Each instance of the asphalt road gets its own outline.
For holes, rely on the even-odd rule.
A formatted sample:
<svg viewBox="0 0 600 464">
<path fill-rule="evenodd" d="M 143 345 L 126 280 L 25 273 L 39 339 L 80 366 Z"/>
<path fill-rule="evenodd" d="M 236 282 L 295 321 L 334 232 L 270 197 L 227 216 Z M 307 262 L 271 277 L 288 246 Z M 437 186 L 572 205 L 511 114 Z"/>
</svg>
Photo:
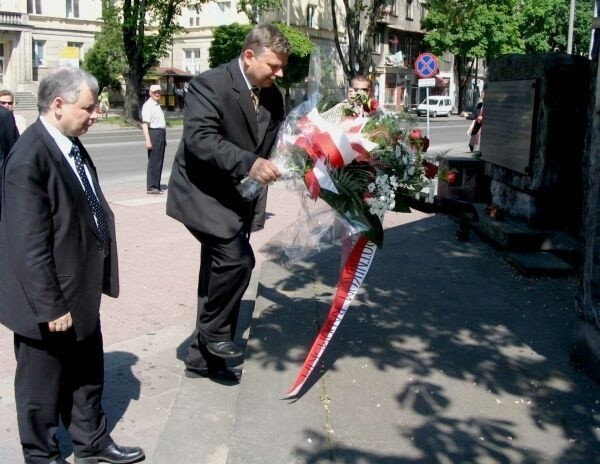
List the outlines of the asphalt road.
<svg viewBox="0 0 600 464">
<path fill-rule="evenodd" d="M 109 130 L 99 127 L 92 127 L 91 131 L 81 137 L 96 166 L 104 189 L 128 188 L 139 185 L 141 190 L 145 189 L 145 185 L 147 158 L 143 135 L 140 129 L 128 128 Z M 450 150 L 451 153 L 461 153 L 467 150 L 467 141 L 466 130 L 471 122 L 455 117 L 430 119 L 430 134 L 431 144 L 428 152 L 440 152 Z M 163 168 L 162 184 L 167 184 L 174 156 L 181 138 L 182 128 L 178 127 L 167 129 L 167 146 Z M 418 126 L 425 131 L 426 125 L 424 120 L 418 122 Z"/>
</svg>

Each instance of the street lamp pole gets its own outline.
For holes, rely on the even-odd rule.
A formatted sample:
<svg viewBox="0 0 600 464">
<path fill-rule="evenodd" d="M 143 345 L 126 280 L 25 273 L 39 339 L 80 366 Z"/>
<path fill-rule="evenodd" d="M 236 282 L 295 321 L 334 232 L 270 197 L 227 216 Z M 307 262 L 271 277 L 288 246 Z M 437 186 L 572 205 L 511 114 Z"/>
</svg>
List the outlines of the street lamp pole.
<svg viewBox="0 0 600 464">
<path fill-rule="evenodd" d="M 286 25 L 289 26 L 290 26 L 290 8 L 291 0 L 287 0 L 286 7 Z"/>
<path fill-rule="evenodd" d="M 574 18 L 575 14 L 575 0 L 570 0 L 569 25 L 568 23 L 568 34 L 567 53 L 572 55 L 573 41 Z"/>
</svg>

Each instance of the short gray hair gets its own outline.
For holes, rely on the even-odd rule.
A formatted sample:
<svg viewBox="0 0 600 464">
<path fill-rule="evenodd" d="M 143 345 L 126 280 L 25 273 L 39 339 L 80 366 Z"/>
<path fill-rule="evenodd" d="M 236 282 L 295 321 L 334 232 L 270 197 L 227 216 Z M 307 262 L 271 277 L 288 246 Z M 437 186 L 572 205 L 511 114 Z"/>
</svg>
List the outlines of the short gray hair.
<svg viewBox="0 0 600 464">
<path fill-rule="evenodd" d="M 270 24 L 259 24 L 250 31 L 246 37 L 242 47 L 242 54 L 245 50 L 249 49 L 253 50 L 258 56 L 264 49 L 268 49 L 277 54 L 285 55 L 289 55 L 291 51 L 291 46 L 285 35 L 276 27 Z"/>
<path fill-rule="evenodd" d="M 70 66 L 66 66 L 55 69 L 43 78 L 39 85 L 38 92 L 38 109 L 41 115 L 48 112 L 55 98 L 60 97 L 68 103 L 73 103 L 78 100 L 82 84 L 86 84 L 89 88 L 94 96 L 98 96 L 99 85 L 96 78 L 87 72 L 79 68 Z"/>
</svg>

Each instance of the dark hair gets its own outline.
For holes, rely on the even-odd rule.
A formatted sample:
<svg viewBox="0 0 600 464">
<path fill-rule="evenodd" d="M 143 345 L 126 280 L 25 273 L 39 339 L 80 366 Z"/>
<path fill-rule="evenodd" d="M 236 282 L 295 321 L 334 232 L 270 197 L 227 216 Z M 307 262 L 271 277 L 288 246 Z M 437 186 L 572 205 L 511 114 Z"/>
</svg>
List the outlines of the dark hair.
<svg viewBox="0 0 600 464">
<path fill-rule="evenodd" d="M 291 47 L 289 42 L 283 33 L 276 27 L 270 24 L 259 24 L 250 31 L 246 37 L 242 47 L 242 54 L 245 50 L 250 49 L 254 51 L 256 55 L 261 54 L 266 48 L 277 54 L 285 55 L 289 55 L 291 51 Z"/>
</svg>

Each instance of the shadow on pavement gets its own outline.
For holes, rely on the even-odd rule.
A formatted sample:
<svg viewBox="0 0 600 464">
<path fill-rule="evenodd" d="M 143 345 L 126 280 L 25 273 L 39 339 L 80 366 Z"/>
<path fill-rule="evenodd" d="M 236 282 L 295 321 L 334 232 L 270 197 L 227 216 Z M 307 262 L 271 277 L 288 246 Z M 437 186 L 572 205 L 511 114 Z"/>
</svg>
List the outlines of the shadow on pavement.
<svg viewBox="0 0 600 464">
<path fill-rule="evenodd" d="M 353 463 L 542 462 L 547 447 L 553 450 L 554 462 L 583 463 L 599 462 L 600 387 L 581 374 L 569 362 L 575 318 L 576 278 L 527 278 L 516 274 L 494 251 L 474 237 L 469 243 L 455 241 L 446 218 L 436 216 L 387 230 L 383 249 L 378 251 L 366 281 L 326 351 L 320 372 L 313 372 L 305 390 L 309 390 L 342 363 L 347 368 L 352 359 L 369 359 L 377 371 L 373 378 L 382 379 L 389 391 L 396 391 L 394 411 L 379 411 L 383 415 L 409 416 L 413 419 L 397 429 L 397 439 L 409 444 L 418 457 L 405 453 L 395 455 L 378 454 L 339 444 L 318 426 L 304 431 L 313 441 L 312 451 L 300 447 L 293 454 L 304 463 L 338 462 Z M 339 248 L 318 254 L 312 261 L 294 266 L 282 279 L 259 286 L 259 295 L 268 303 L 254 324 L 248 356 L 264 370 L 298 370 L 327 313 L 339 268 Z M 485 414 L 476 414 L 476 406 L 458 412 L 459 404 L 468 403 L 470 391 L 482 396 L 497 395 L 496 405 L 484 404 Z M 569 446 L 541 443 L 536 447 L 525 447 L 519 443 L 547 433 L 560 435 Z M 360 417 L 360 399 L 356 397 L 348 407 L 356 408 L 355 415 Z M 510 408 L 519 408 L 514 421 L 510 417 Z M 364 371 L 353 373 L 358 378 L 368 374 Z M 305 297 L 312 287 L 315 298 Z"/>
</svg>

